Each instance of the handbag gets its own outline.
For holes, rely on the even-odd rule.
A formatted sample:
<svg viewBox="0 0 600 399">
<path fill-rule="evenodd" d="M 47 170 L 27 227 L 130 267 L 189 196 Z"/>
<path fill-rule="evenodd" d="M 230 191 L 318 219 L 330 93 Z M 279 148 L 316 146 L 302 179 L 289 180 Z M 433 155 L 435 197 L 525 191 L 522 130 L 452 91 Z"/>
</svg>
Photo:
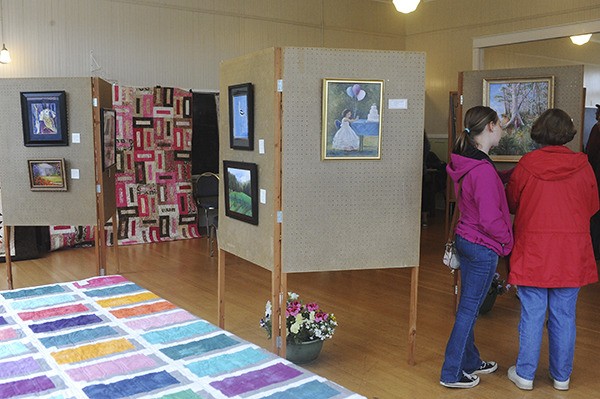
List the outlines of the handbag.
<svg viewBox="0 0 600 399">
<path fill-rule="evenodd" d="M 447 241 L 445 245 L 445 249 L 443 257 L 443 264 L 448 267 L 453 271 L 460 268 L 460 260 L 457 254 L 455 243 L 455 230 L 458 219 L 459 214 L 458 201 L 458 197 L 460 196 L 461 186 L 459 181 L 459 188 L 457 198 L 457 204 L 454 210 Z"/>
<path fill-rule="evenodd" d="M 457 255 L 454 239 L 446 242 L 445 246 L 445 250 L 443 258 L 443 263 L 451 269 L 455 270 L 460 268 L 460 261 Z"/>
</svg>

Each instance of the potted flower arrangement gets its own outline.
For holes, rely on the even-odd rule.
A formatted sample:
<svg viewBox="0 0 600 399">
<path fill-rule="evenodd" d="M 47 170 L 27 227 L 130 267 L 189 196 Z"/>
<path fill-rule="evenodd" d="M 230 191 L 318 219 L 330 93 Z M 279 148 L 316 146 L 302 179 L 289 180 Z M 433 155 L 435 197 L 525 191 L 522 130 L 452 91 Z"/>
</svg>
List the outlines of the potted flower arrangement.
<svg viewBox="0 0 600 399">
<path fill-rule="evenodd" d="M 498 295 L 501 295 L 509 291 L 512 285 L 506 283 L 506 280 L 500 278 L 499 273 L 495 273 L 491 285 L 489 289 L 486 297 L 480 307 L 479 314 L 484 314 L 490 311 L 492 308 Z"/>
<path fill-rule="evenodd" d="M 313 302 L 305 304 L 300 300 L 299 295 L 293 292 L 288 292 L 288 297 L 286 303 L 285 313 L 287 334 L 286 339 L 286 358 L 295 363 L 305 363 L 316 359 L 323 345 L 323 341 L 332 337 L 335 331 L 337 324 L 334 314 L 324 312 L 317 303 Z M 269 339 L 272 335 L 272 323 L 271 319 L 272 311 L 271 301 L 267 301 L 265 309 L 265 316 L 260 321 L 260 326 L 266 330 Z"/>
</svg>

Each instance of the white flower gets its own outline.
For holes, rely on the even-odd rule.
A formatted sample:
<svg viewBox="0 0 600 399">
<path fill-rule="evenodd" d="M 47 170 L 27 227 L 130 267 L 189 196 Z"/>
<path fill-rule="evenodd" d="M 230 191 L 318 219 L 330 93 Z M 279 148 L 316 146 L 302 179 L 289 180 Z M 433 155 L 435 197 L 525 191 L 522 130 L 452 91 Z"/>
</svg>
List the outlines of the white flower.
<svg viewBox="0 0 600 399">
<path fill-rule="evenodd" d="M 304 320 L 301 314 L 297 314 L 295 318 L 295 322 L 291 325 L 290 330 L 291 333 L 296 334 L 299 332 Z"/>
</svg>

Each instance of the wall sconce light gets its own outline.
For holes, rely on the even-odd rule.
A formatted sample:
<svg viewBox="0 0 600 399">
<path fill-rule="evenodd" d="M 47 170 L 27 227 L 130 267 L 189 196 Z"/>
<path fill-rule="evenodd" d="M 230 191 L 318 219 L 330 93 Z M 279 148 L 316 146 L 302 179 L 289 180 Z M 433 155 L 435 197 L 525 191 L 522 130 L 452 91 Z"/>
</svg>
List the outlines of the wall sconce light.
<svg viewBox="0 0 600 399">
<path fill-rule="evenodd" d="M 397 11 L 406 14 L 415 11 L 418 6 L 420 2 L 420 0 L 394 0 L 392 1 Z"/>
<path fill-rule="evenodd" d="M 0 63 L 5 64 L 7 64 L 11 62 L 11 59 L 9 51 L 7 49 L 3 42 L 3 46 L 1 51 L 0 49 Z"/>
<path fill-rule="evenodd" d="M 11 59 L 9 51 L 6 48 L 5 44 L 3 42 L 3 46 L 0 52 L 0 63 L 5 64 L 11 63 Z M 4 1 L 0 0 L 0 32 L 2 36 L 2 39 L 4 39 L 4 30 L 3 15 L 2 8 L 3 2 Z"/>
<path fill-rule="evenodd" d="M 587 43 L 590 39 L 592 35 L 593 34 L 583 34 L 585 35 L 570 36 L 571 41 L 575 44 L 580 46 Z"/>
</svg>

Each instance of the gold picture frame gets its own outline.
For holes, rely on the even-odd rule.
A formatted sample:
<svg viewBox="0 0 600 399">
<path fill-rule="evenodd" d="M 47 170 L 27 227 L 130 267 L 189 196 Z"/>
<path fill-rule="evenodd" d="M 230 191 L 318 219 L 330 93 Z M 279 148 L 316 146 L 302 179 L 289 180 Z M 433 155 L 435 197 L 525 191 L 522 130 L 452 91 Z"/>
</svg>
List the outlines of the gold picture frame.
<svg viewBox="0 0 600 399">
<path fill-rule="evenodd" d="M 502 137 L 498 146 L 493 148 L 490 152 L 490 156 L 493 161 L 506 162 L 518 162 L 522 155 L 537 148 L 537 144 L 531 140 L 530 134 L 531 128 L 536 119 L 545 111 L 554 106 L 554 76 L 545 76 L 547 77 L 483 79 L 483 105 L 488 106 L 496 111 L 500 119 L 503 130 Z"/>
<path fill-rule="evenodd" d="M 67 191 L 67 182 L 65 166 L 65 160 L 62 158 L 57 158 L 55 159 L 48 159 L 28 160 L 28 166 L 30 186 L 30 191 Z"/>
<path fill-rule="evenodd" d="M 381 137 L 383 112 L 383 80 L 329 79 L 323 79 L 322 96 L 322 160 L 348 160 L 352 159 L 359 160 L 371 159 L 376 160 L 381 159 Z"/>
</svg>

